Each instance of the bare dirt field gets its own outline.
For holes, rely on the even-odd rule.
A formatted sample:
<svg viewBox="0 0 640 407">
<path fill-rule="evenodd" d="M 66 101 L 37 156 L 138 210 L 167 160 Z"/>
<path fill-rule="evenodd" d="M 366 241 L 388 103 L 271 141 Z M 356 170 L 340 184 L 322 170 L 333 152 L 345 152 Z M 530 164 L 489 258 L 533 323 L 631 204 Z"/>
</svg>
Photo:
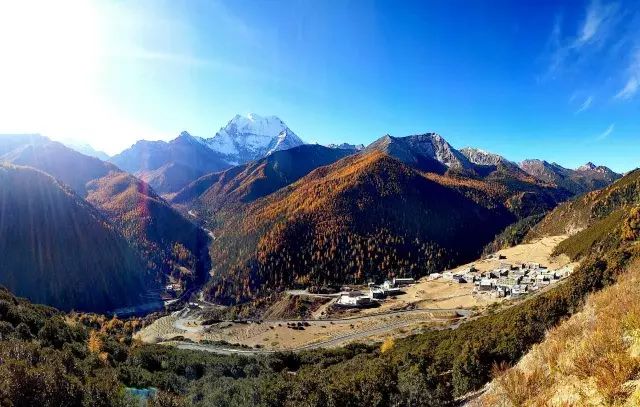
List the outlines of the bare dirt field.
<svg viewBox="0 0 640 407">
<path fill-rule="evenodd" d="M 203 327 L 198 312 L 179 312 L 160 318 L 139 333 L 138 338 L 146 342 L 163 342 L 183 338 L 196 342 L 207 341 L 220 341 L 230 344 L 267 350 L 294 350 L 317 347 L 333 347 L 356 341 L 371 342 L 393 336 L 404 336 L 429 328 L 455 325 L 462 317 L 471 315 L 470 309 L 478 313 L 492 303 L 504 301 L 491 296 L 474 294 L 472 283 L 461 284 L 441 279 L 430 281 L 425 277 L 404 289 L 404 293 L 384 301 L 379 307 L 366 309 L 337 312 L 332 311 L 331 305 L 335 300 L 323 305 L 314 312 L 311 318 L 303 322 L 286 319 L 245 323 L 223 322 Z M 471 265 L 483 272 L 499 267 L 501 263 L 539 263 L 553 269 L 561 268 L 569 264 L 570 260 L 565 256 L 551 257 L 553 248 L 567 236 L 553 236 L 499 251 L 506 259 L 481 260 L 457 267 L 453 271 L 463 270 Z"/>
<path fill-rule="evenodd" d="M 407 335 L 424 328 L 450 324 L 460 319 L 461 315 L 454 311 L 446 311 L 412 310 L 414 311 L 390 313 L 383 315 L 363 315 L 337 320 L 279 321 L 252 322 L 246 323 L 222 322 L 207 326 L 199 325 L 197 318 L 183 317 L 172 315 L 160 318 L 151 325 L 138 333 L 137 338 L 145 342 L 154 343 L 174 340 L 179 337 L 197 342 L 206 341 L 223 341 L 230 344 L 273 350 L 294 350 L 321 343 L 323 347 L 340 346 L 356 340 L 378 336 L 382 337 Z"/>
</svg>

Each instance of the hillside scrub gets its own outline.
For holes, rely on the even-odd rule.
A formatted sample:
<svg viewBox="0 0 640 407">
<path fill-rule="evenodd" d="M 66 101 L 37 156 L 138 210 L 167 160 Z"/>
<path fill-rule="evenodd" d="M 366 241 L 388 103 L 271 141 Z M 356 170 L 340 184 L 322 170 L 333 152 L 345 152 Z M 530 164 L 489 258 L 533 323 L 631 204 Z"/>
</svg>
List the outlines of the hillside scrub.
<svg viewBox="0 0 640 407">
<path fill-rule="evenodd" d="M 536 224 L 542 220 L 545 215 L 544 211 L 543 213 L 532 215 L 522 219 L 510 225 L 494 238 L 492 242 L 485 246 L 482 254 L 490 254 L 503 249 L 515 246 L 523 242 L 527 234 Z"/>
<path fill-rule="evenodd" d="M 556 248 L 556 253 L 564 253 L 573 258 L 587 256 L 597 262 L 606 262 L 609 282 L 618 279 L 618 283 L 590 296 L 583 310 L 549 332 L 544 341 L 523 358 L 517 366 L 511 369 L 495 368 L 496 377 L 487 393 L 477 401 L 476 405 L 528 406 L 541 405 L 574 406 L 593 405 L 634 406 L 640 403 L 640 368 L 639 349 L 640 293 L 639 289 L 640 273 L 639 248 L 637 244 L 640 194 L 640 172 L 636 170 L 604 190 L 588 194 L 565 206 L 561 206 L 545 218 L 538 229 L 542 230 L 553 222 L 564 220 L 564 227 L 579 217 L 587 221 L 586 228 L 567 239 Z M 572 206 L 577 216 L 567 216 L 567 206 Z"/>
<path fill-rule="evenodd" d="M 583 310 L 549 332 L 543 342 L 535 347 L 513 368 L 499 372 L 488 393 L 477 402 L 477 406 L 535 406 L 539 405 L 558 406 L 634 406 L 640 404 L 640 262 L 636 261 L 616 284 L 590 296 Z"/>
<path fill-rule="evenodd" d="M 622 178 L 605 188 L 587 193 L 560 205 L 547 216 L 527 235 L 526 241 L 542 235 L 548 235 L 571 234 L 586 228 L 593 224 L 594 222 L 605 218 L 615 211 L 623 209 L 629 209 L 640 204 L 640 170 L 637 169 L 629 173 Z"/>
</svg>

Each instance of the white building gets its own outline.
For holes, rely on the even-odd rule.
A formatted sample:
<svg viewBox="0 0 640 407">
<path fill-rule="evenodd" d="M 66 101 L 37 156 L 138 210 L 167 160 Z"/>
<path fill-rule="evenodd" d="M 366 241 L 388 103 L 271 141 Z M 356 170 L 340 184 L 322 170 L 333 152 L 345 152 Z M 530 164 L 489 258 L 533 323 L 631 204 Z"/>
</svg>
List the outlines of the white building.
<svg viewBox="0 0 640 407">
<path fill-rule="evenodd" d="M 370 287 L 370 298 L 375 299 L 384 299 L 386 295 L 384 290 L 380 288 Z"/>
<path fill-rule="evenodd" d="M 393 281 L 393 285 L 396 286 L 401 286 L 405 285 L 414 284 L 415 282 L 414 278 L 394 278 Z"/>
<path fill-rule="evenodd" d="M 369 305 L 371 302 L 371 297 L 363 295 L 361 292 L 352 292 L 347 295 L 342 295 L 338 298 L 337 303 L 339 305 L 349 307 L 359 307 Z"/>
<path fill-rule="evenodd" d="M 478 290 L 481 291 L 488 291 L 492 290 L 493 286 L 493 283 L 491 279 L 490 279 L 485 278 L 481 279 L 478 285 Z"/>
<path fill-rule="evenodd" d="M 390 287 L 388 288 L 383 288 L 384 294 L 387 296 L 391 296 L 401 294 L 402 292 L 401 288 L 397 287 Z"/>
<path fill-rule="evenodd" d="M 445 279 L 452 280 L 454 275 L 454 272 L 450 271 L 445 271 L 447 272 L 442 273 L 442 277 Z"/>
</svg>

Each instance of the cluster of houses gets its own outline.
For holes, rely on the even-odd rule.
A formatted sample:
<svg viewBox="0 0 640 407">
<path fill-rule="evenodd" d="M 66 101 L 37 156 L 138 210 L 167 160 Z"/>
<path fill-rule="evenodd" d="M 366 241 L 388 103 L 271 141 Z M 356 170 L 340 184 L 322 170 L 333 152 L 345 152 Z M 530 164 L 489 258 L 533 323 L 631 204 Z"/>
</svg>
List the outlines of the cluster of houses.
<svg viewBox="0 0 640 407">
<path fill-rule="evenodd" d="M 170 283 L 165 286 L 165 291 L 168 293 L 175 293 L 179 294 L 183 289 L 182 285 L 179 283 Z"/>
<path fill-rule="evenodd" d="M 480 294 L 488 294 L 497 297 L 517 298 L 540 289 L 556 282 L 570 274 L 573 268 L 567 266 L 556 270 L 552 270 L 538 263 L 509 264 L 503 263 L 499 267 L 485 272 L 480 272 L 472 266 L 464 270 L 430 274 L 428 278 L 432 280 L 439 279 L 444 279 L 463 284 L 470 283 L 475 285 L 474 292 Z"/>
<path fill-rule="evenodd" d="M 381 285 L 375 285 L 373 282 L 368 284 L 369 292 L 367 293 L 357 290 L 352 290 L 348 287 L 344 287 L 335 304 L 340 307 L 351 308 L 363 308 L 375 305 L 378 301 L 382 301 L 387 297 L 397 295 L 402 293 L 402 287 L 416 283 L 413 278 L 395 278 L 391 281 L 387 280 Z"/>
</svg>

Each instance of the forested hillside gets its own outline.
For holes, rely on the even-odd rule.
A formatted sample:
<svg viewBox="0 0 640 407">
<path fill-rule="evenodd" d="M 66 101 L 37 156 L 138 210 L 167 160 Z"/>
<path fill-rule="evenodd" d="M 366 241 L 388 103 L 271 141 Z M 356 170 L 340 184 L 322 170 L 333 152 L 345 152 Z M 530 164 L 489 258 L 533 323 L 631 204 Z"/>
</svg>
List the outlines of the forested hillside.
<svg viewBox="0 0 640 407">
<path fill-rule="evenodd" d="M 130 247 L 121 234 L 94 208 L 50 176 L 31 168 L 0 165 L 0 237 L 0 283 L 22 296 L 26 296 L 35 302 L 47 304 L 68 310 L 73 308 L 84 310 L 104 311 L 148 301 L 153 301 L 153 297 L 145 299 L 145 293 L 157 287 L 153 274 L 148 271 L 142 256 Z"/>
<path fill-rule="evenodd" d="M 161 394 L 152 402 L 162 405 L 349 406 L 371 405 L 376 406 L 454 406 L 468 391 L 479 389 L 492 377 L 494 366 L 506 367 L 515 363 L 535 344 L 544 340 L 547 332 L 568 316 L 580 311 L 587 295 L 615 282 L 637 256 L 638 222 L 637 207 L 623 204 L 610 205 L 610 213 L 623 212 L 619 222 L 612 222 L 610 230 L 594 243 L 582 263 L 565 282 L 524 301 L 469 321 L 454 330 L 433 330 L 387 343 L 383 346 L 348 346 L 342 349 L 310 351 L 293 354 L 274 354 L 257 357 L 223 356 L 152 345 L 138 345 L 130 338 L 140 321 L 126 322 L 88 315 L 62 315 L 49 308 L 30 305 L 0 289 L 0 358 L 0 395 L 15 405 L 34 403 L 41 405 L 121 405 L 126 402 L 124 387 L 145 388 L 153 385 Z M 607 362 L 630 360 L 621 356 L 624 348 L 606 348 L 615 352 L 581 352 L 582 367 L 595 366 L 586 377 L 602 378 L 612 401 L 627 397 L 630 388 L 623 384 L 633 378 L 632 364 L 616 365 Z M 370 156 L 358 165 L 363 168 L 350 174 L 356 185 L 382 186 L 381 173 L 394 179 L 414 179 L 417 188 L 424 184 L 414 178 L 420 175 L 384 155 L 375 160 Z M 510 384 L 510 396 L 540 395 L 528 392 L 537 381 L 517 374 Z M 333 187 L 339 189 L 341 176 L 324 167 L 315 174 L 319 181 L 330 174 L 335 175 Z M 610 343 L 598 340 L 615 337 L 616 329 L 589 341 L 595 345 Z M 327 204 L 310 196 L 302 210 Z M 386 169 L 382 173 L 360 171 L 371 166 Z M 353 156 L 353 171 L 362 156 Z"/>
<path fill-rule="evenodd" d="M 6 152 L 0 158 L 0 162 L 8 162 L 33 167 L 48 173 L 73 189 L 97 208 L 122 233 L 132 246 L 139 250 L 145 260 L 145 266 L 155 272 L 158 278 L 170 273 L 181 278 L 186 282 L 204 278 L 209 268 L 208 237 L 204 231 L 190 222 L 154 192 L 149 185 L 124 172 L 112 164 L 82 154 L 70 149 L 59 143 L 43 138 L 18 137 L 14 139 L 0 139 L 0 144 Z"/>
<path fill-rule="evenodd" d="M 390 342 L 382 346 L 349 346 L 339 349 L 259 356 L 222 356 L 155 345 L 136 345 L 130 335 L 140 323 L 136 321 L 123 322 L 90 315 L 71 315 L 66 319 L 49 308 L 34 307 L 0 290 L 0 329 L 4 338 L 0 343 L 0 352 L 3 362 L 0 366 L 0 395 L 13 403 L 40 403 L 44 405 L 121 405 L 125 400 L 123 386 L 143 388 L 153 386 L 161 391 L 155 403 L 166 405 L 345 406 L 417 406 L 455 406 L 458 397 L 480 387 L 492 377 L 492 367 L 513 364 L 536 343 L 543 340 L 547 331 L 568 315 L 580 309 L 585 295 L 611 283 L 632 259 L 632 252 L 613 251 L 605 259 L 587 258 L 565 283 L 526 301 L 465 323 L 454 330 L 435 330 Z M 55 404 L 47 404 L 46 400 L 54 400 Z"/>
<path fill-rule="evenodd" d="M 152 386 L 161 391 L 154 405 L 309 406 L 455 406 L 457 397 L 481 386 L 491 378 L 492 365 L 503 363 L 514 363 L 534 344 L 542 340 L 547 330 L 559 322 L 561 318 L 579 308 L 585 295 L 606 285 L 621 265 L 615 261 L 610 264 L 603 262 L 588 262 L 575 273 L 568 282 L 526 302 L 468 322 L 454 330 L 436 330 L 388 343 L 383 347 L 354 345 L 339 349 L 267 355 L 258 357 L 217 355 L 204 352 L 180 350 L 160 345 L 138 345 L 130 337 L 140 322 L 111 320 L 98 316 L 71 315 L 66 318 L 49 308 L 33 306 L 0 290 L 0 358 L 0 396 L 14 405 L 36 404 L 45 406 L 80 405 L 123 405 L 126 401 L 124 387 L 145 388 Z"/>
<path fill-rule="evenodd" d="M 448 176 L 420 172 L 381 152 L 373 151 L 343 159 L 331 165 L 317 169 L 297 182 L 238 210 L 220 211 L 215 219 L 219 226 L 216 234 L 218 238 L 213 246 L 214 278 L 208 286 L 210 297 L 225 302 L 235 302 L 250 299 L 256 295 L 292 285 L 318 286 L 348 282 L 353 283 L 404 275 L 420 276 L 462 261 L 468 261 L 479 255 L 483 246 L 497 233 L 517 218 L 517 212 L 509 208 L 509 201 L 519 196 L 504 185 L 452 175 Z"/>
</svg>

